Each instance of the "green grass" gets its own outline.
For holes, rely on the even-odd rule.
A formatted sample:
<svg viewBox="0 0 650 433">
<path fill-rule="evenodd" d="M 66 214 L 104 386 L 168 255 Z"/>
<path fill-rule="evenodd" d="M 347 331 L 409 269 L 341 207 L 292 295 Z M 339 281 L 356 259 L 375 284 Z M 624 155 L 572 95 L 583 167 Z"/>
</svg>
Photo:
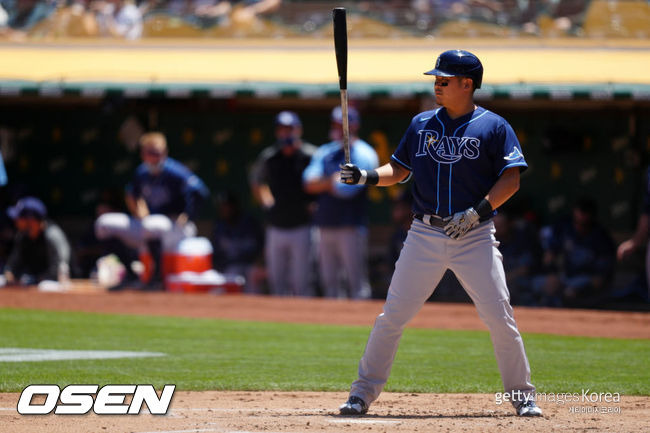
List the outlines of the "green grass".
<svg viewBox="0 0 650 433">
<path fill-rule="evenodd" d="M 323 326 L 198 319 L 0 309 L 0 347 L 14 347 L 77 350 L 123 350 L 164 352 L 168 356 L 156 358 L 0 363 L 0 391 L 21 391 L 27 384 L 42 383 L 70 384 L 151 383 L 159 387 L 165 384 L 176 384 L 179 390 L 346 390 L 356 375 L 357 363 L 364 349 L 370 327 Z M 569 337 L 527 334 L 524 338 L 533 373 L 533 381 L 541 392 L 579 392 L 583 389 L 599 392 L 618 392 L 622 394 L 650 395 L 650 370 L 646 367 L 650 354 L 650 340 L 635 340 Z M 501 392 L 501 384 L 488 333 L 479 331 L 453 331 L 406 329 L 386 390 L 409 392 Z"/>
</svg>

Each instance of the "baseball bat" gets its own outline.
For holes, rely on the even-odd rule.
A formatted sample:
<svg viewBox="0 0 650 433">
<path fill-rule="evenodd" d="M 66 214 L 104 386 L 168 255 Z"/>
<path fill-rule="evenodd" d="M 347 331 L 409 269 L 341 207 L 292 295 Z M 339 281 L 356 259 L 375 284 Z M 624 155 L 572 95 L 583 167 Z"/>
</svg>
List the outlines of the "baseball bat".
<svg viewBox="0 0 650 433">
<path fill-rule="evenodd" d="M 347 38 L 346 8 L 333 8 L 333 27 L 335 50 L 339 80 L 340 93 L 341 99 L 342 122 L 343 132 L 343 145 L 346 164 L 350 163 L 349 125 L 348 120 L 347 72 L 348 49 Z"/>
</svg>

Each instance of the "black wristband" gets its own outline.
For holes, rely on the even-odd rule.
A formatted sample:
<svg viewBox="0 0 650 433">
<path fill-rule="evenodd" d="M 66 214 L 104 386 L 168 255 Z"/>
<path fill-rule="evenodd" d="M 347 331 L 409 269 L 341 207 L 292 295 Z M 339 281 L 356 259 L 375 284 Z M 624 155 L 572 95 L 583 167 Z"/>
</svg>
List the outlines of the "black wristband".
<svg viewBox="0 0 650 433">
<path fill-rule="evenodd" d="M 482 221 L 483 220 L 490 218 L 492 216 L 493 210 L 491 205 L 489 201 L 485 199 L 482 199 L 474 208 Z"/>
<path fill-rule="evenodd" d="M 379 176 L 376 170 L 372 169 L 371 170 L 367 170 L 366 175 L 366 179 L 365 183 L 369 185 L 377 185 L 379 180 Z"/>
</svg>

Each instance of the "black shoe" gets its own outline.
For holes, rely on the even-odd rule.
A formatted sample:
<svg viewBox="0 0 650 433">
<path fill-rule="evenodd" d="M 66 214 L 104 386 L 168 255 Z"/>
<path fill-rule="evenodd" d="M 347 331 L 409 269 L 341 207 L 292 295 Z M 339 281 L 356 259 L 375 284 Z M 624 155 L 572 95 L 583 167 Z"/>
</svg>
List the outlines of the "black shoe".
<svg viewBox="0 0 650 433">
<path fill-rule="evenodd" d="M 362 415 L 368 412 L 368 405 L 360 398 L 356 396 L 350 396 L 348 400 L 344 404 L 339 407 L 340 415 Z"/>
<path fill-rule="evenodd" d="M 520 404 L 517 408 L 517 415 L 524 417 L 530 417 L 541 416 L 542 412 L 540 408 L 536 405 L 535 401 L 530 400 L 526 400 Z"/>
<path fill-rule="evenodd" d="M 166 290 L 162 281 L 151 281 L 145 285 L 141 286 L 141 291 L 148 292 L 158 292 Z"/>
</svg>

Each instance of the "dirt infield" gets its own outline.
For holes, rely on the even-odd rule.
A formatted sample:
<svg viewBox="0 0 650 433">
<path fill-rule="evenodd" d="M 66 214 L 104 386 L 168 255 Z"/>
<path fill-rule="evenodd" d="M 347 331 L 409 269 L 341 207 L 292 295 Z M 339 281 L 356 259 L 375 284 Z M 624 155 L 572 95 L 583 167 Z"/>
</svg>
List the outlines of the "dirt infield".
<svg viewBox="0 0 650 433">
<path fill-rule="evenodd" d="M 568 405 L 546 404 L 543 418 L 525 419 L 516 417 L 510 407 L 495 405 L 494 396 L 481 394 L 416 394 L 384 393 L 373 406 L 370 414 L 360 418 L 338 416 L 335 409 L 345 397 L 345 393 L 292 392 L 288 393 L 266 392 L 177 392 L 172 403 L 172 408 L 166 416 L 141 415 L 137 416 L 20 416 L 15 412 L 16 394 L 0 394 L 0 424 L 4 431 L 15 433 L 147 432 L 174 433 L 213 432 L 223 433 L 318 432 L 330 433 L 341 432 L 498 432 L 507 431 L 568 432 L 646 432 L 650 430 L 650 409 L 646 397 L 623 397 L 620 403 L 609 405 L 612 413 L 578 413 Z"/>
<path fill-rule="evenodd" d="M 631 432 L 650 431 L 650 397 L 622 396 L 621 401 L 598 405 L 549 402 L 540 404 L 545 412 L 541 419 L 519 419 L 507 404 L 497 405 L 493 394 L 418 394 L 384 393 L 373 406 L 369 415 L 361 418 L 340 417 L 335 409 L 346 397 L 345 393 L 281 392 L 179 392 L 175 394 L 170 411 L 166 416 L 141 415 L 137 416 L 21 416 L 15 411 L 19 395 L 15 393 L 0 394 L 0 430 L 14 432 L 163 432 L 168 433 L 201 432 L 255 433 L 282 432 L 418 432 L 574 431 L 604 431 Z M 383 303 L 376 301 L 355 302 L 317 299 L 293 299 L 231 295 L 227 296 L 129 293 L 108 293 L 88 287 L 68 293 L 45 293 L 32 290 L 0 289 L 0 307 L 76 311 L 163 315 L 304 323 L 326 323 L 371 326 Z M 642 313 L 516 308 L 515 313 L 521 331 L 528 332 L 624 338 L 650 338 L 650 313 Z M 450 329 L 485 329 L 471 304 L 427 304 L 412 323 L 412 327 Z"/>
</svg>

